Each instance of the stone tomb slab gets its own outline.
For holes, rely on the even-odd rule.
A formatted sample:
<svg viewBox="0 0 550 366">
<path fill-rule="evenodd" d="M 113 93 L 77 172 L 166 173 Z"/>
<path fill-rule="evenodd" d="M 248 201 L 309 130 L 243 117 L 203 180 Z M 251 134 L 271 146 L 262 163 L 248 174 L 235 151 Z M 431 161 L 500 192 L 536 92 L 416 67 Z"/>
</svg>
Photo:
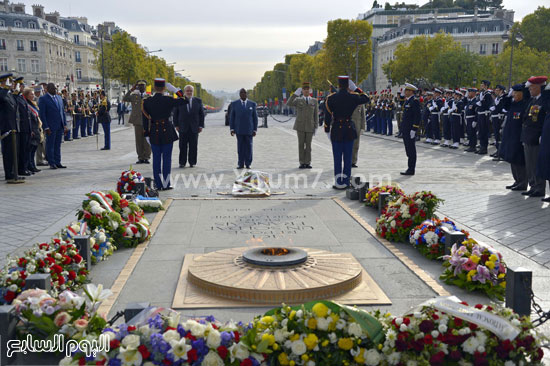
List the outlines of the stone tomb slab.
<svg viewBox="0 0 550 366">
<path fill-rule="evenodd" d="M 363 238 L 366 252 L 380 244 L 332 200 L 310 200 L 267 199 L 253 200 L 220 199 L 216 200 L 200 200 L 201 204 L 197 214 L 196 200 L 175 200 L 166 215 L 158 231 L 159 236 L 152 239 L 151 246 L 158 244 L 173 244 L 165 247 L 173 247 L 176 252 L 175 242 L 189 253 L 196 249 L 198 253 L 185 255 L 172 305 L 176 309 L 242 307 L 275 306 L 281 302 L 254 301 L 223 297 L 215 295 L 215 291 L 206 292 L 189 279 L 189 268 L 200 269 L 205 266 L 204 274 L 208 274 L 209 253 L 203 254 L 201 248 L 212 247 L 219 248 L 225 255 L 226 266 L 223 271 L 224 277 L 232 275 L 227 273 L 239 252 L 251 247 L 260 246 L 278 247 L 285 246 L 307 248 L 307 252 L 335 256 L 335 262 L 344 258 L 349 262 L 349 267 L 358 266 L 359 270 L 357 285 L 353 290 L 333 296 L 323 297 L 347 304 L 366 305 L 390 305 L 391 301 L 351 253 L 347 253 L 341 243 L 349 241 L 349 237 L 342 235 L 342 230 L 334 229 L 340 226 L 362 231 L 368 236 Z M 270 283 L 269 278 L 273 277 L 280 285 L 283 276 L 271 271 L 260 271 L 256 268 L 243 275 L 243 269 L 236 266 L 235 283 L 242 287 L 248 287 L 252 292 L 260 284 Z M 335 275 L 313 268 L 312 272 L 302 273 L 305 277 L 319 278 L 321 282 L 332 282 L 331 277 Z M 189 219 L 185 205 L 192 202 L 190 213 L 196 216 L 196 220 Z M 216 259 L 211 262 L 213 272 L 222 265 Z M 336 254 L 324 250 L 329 247 L 341 249 Z M 210 275 L 207 280 L 216 281 L 216 275 Z M 220 277 L 221 287 L 229 284 Z M 161 235 L 163 228 L 171 235 Z M 179 238 L 173 241 L 167 241 L 167 237 Z M 178 235 L 178 227 L 184 232 Z M 186 218 L 178 221 L 180 215 Z"/>
</svg>

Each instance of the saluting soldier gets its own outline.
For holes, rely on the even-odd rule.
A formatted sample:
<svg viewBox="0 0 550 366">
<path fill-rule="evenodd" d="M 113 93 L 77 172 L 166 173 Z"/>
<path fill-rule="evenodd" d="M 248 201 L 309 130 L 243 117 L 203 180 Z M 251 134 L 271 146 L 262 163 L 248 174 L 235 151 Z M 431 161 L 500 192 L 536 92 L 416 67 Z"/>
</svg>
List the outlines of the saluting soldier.
<svg viewBox="0 0 550 366">
<path fill-rule="evenodd" d="M 414 85 L 406 83 L 405 86 L 405 102 L 403 108 L 403 113 L 401 125 L 403 141 L 405 146 L 405 149 L 408 160 L 408 168 L 406 171 L 399 173 L 402 175 L 414 175 L 415 171 L 417 156 L 416 152 L 415 139 L 417 130 L 419 127 L 421 119 L 421 107 L 419 102 L 415 97 L 415 93 L 418 89 Z"/>
<path fill-rule="evenodd" d="M 146 81 L 140 80 L 123 96 L 123 102 L 129 102 L 132 108 L 128 123 L 134 126 L 136 150 L 138 157 L 137 164 L 149 164 L 149 160 L 151 156 L 151 148 L 144 135 L 143 123 L 144 119 L 142 108 L 143 101 L 149 96 L 145 93 L 146 87 Z"/>
<path fill-rule="evenodd" d="M 309 82 L 304 82 L 301 88 L 298 88 L 295 92 L 289 99 L 287 105 L 296 108 L 296 117 L 293 129 L 297 131 L 300 169 L 311 169 L 311 151 L 312 153 L 311 145 L 313 136 L 319 123 L 319 110 L 316 98 L 310 96 L 311 91 Z"/>
<path fill-rule="evenodd" d="M 15 163 L 14 149 L 12 132 L 16 134 L 16 144 L 17 144 L 20 120 L 17 101 L 12 92 L 14 86 L 10 84 L 10 78 L 14 75 L 11 73 L 0 75 L 0 131 L 1 147 L 5 177 L 7 183 L 12 184 L 24 183 L 24 177 L 20 177 L 18 171 L 18 167 Z"/>
<path fill-rule="evenodd" d="M 338 79 L 339 91 L 328 96 L 326 104 L 328 114 L 325 123 L 325 131 L 329 136 L 332 143 L 334 164 L 335 183 L 333 189 L 346 189 L 350 184 L 353 144 L 358 135 L 355 125 L 351 119 L 353 112 L 358 105 L 369 103 L 369 97 L 365 94 L 350 80 L 348 76 L 340 76 Z"/>
<path fill-rule="evenodd" d="M 170 186 L 171 160 L 173 146 L 173 142 L 178 140 L 178 136 L 174 126 L 170 118 L 174 107 L 188 103 L 188 100 L 184 98 L 183 92 L 161 78 L 157 78 L 154 82 L 154 96 L 150 98 L 145 99 L 143 103 L 143 112 L 146 118 L 144 121 L 144 135 L 149 138 L 153 154 L 153 171 L 155 186 L 160 190 L 168 190 L 173 188 Z M 178 95 L 178 99 L 163 94 L 165 90 Z"/>
<path fill-rule="evenodd" d="M 542 92 L 543 103 L 543 107 L 546 108 L 546 112 L 543 129 L 541 137 L 540 148 L 539 155 L 537 163 L 537 176 L 548 181 L 550 187 L 550 113 L 548 112 L 550 109 L 550 86 L 546 86 L 546 88 Z M 542 199 L 543 202 L 550 202 L 550 196 Z"/>
</svg>

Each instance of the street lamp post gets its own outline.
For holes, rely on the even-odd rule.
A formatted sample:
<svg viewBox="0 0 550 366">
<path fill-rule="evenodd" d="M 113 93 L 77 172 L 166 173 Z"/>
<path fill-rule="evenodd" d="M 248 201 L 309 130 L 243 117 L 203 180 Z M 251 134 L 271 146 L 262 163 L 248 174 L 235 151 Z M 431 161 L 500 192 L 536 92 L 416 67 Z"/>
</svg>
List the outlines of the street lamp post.
<svg viewBox="0 0 550 366">
<path fill-rule="evenodd" d="M 103 40 L 104 36 L 104 29 L 103 25 L 100 25 L 98 31 L 99 29 L 100 37 L 101 54 L 102 64 L 102 89 L 105 90 L 105 73 L 104 54 Z"/>
<path fill-rule="evenodd" d="M 512 33 L 511 31 L 509 36 L 506 32 L 502 37 L 504 40 L 509 39 L 511 46 L 510 62 L 509 67 L 508 89 L 511 89 L 512 80 L 513 64 L 513 54 L 515 41 L 520 42 L 524 39 L 523 38 L 520 32 Z"/>
<path fill-rule="evenodd" d="M 355 82 L 356 86 L 359 82 L 358 80 L 359 68 L 359 45 L 363 45 L 368 44 L 368 40 L 360 40 L 356 38 L 350 38 L 346 44 L 351 45 L 355 44 L 356 48 L 355 57 L 356 61 L 355 70 Z"/>
</svg>

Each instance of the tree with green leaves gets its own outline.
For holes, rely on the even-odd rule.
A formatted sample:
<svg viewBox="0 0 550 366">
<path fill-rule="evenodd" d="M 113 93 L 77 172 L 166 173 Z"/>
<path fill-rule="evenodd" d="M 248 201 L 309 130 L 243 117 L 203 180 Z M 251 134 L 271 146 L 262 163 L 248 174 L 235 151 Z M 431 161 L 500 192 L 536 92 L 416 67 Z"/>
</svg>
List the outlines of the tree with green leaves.
<svg viewBox="0 0 550 366">
<path fill-rule="evenodd" d="M 444 85 L 452 88 L 456 88 L 469 85 L 474 78 L 479 80 L 488 75 L 486 66 L 490 65 L 490 59 L 486 57 L 467 51 L 457 44 L 452 48 L 442 52 L 436 57 L 430 70 L 430 81 L 439 85 Z"/>
<path fill-rule="evenodd" d="M 338 19 L 327 22 L 327 36 L 324 48 L 326 52 L 329 75 L 330 80 L 335 80 L 338 75 L 348 75 L 354 80 L 362 81 L 367 77 L 372 68 L 372 45 L 371 41 L 372 29 L 372 25 L 367 22 L 359 20 L 352 20 Z M 358 73 L 356 76 L 356 52 L 359 60 L 359 66 Z"/>
<path fill-rule="evenodd" d="M 126 32 L 121 32 L 113 34 L 111 42 L 103 41 L 103 59 L 99 53 L 96 67 L 103 77 L 117 80 L 128 85 L 132 81 L 139 72 L 145 55 L 145 51 L 131 40 L 130 35 Z M 105 65 L 101 64 L 104 59 Z M 105 75 L 102 74 L 104 70 Z"/>
<path fill-rule="evenodd" d="M 524 44 L 539 51 L 543 51 L 550 52 L 550 8 L 538 7 L 536 11 L 524 17 L 519 27 L 519 28 L 524 40 Z"/>
<path fill-rule="evenodd" d="M 393 84 L 396 85 L 407 83 L 416 83 L 420 80 L 431 79 L 431 68 L 436 58 L 442 53 L 454 49 L 457 45 L 452 36 L 441 32 L 432 37 L 423 35 L 415 37 L 408 43 L 399 44 L 394 53 L 394 59 L 382 66 L 383 71 L 387 77 L 392 79 Z"/>
<path fill-rule="evenodd" d="M 514 50 L 512 68 L 512 85 L 526 81 L 530 76 L 544 75 L 548 75 L 550 68 L 550 53 L 546 52 L 542 52 L 528 46 L 522 42 L 514 46 Z M 508 85 L 510 63 L 511 49 L 511 45 L 506 45 L 502 53 L 495 56 L 492 60 L 492 64 L 493 80 L 497 83 Z"/>
</svg>

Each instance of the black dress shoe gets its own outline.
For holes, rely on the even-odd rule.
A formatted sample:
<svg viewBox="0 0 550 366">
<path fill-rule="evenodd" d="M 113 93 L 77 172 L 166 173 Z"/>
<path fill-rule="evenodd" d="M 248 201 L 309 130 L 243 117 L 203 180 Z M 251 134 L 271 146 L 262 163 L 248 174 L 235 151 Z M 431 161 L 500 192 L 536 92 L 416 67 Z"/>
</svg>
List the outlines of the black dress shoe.
<svg viewBox="0 0 550 366">
<path fill-rule="evenodd" d="M 76 137 L 72 139 L 75 139 L 73 140 L 80 139 L 80 137 Z"/>
<path fill-rule="evenodd" d="M 239 170 L 244 168 L 244 166 L 237 166 L 236 170 L 237 169 L 239 169 Z"/>
<path fill-rule="evenodd" d="M 470 147 L 464 151 L 468 152 L 476 152 L 475 148 L 471 147 Z"/>
<path fill-rule="evenodd" d="M 29 171 L 25 171 L 25 172 L 20 173 L 20 175 L 25 176 L 30 176 L 33 174 Z"/>
<path fill-rule="evenodd" d="M 135 163 L 138 164 L 142 164 L 145 162 L 143 160 L 139 160 Z"/>
<path fill-rule="evenodd" d="M 39 166 L 48 166 L 48 164 L 46 163 L 39 163 L 35 165 Z"/>
<path fill-rule="evenodd" d="M 307 169 L 312 169 L 312 166 L 309 164 L 308 164 L 304 167 Z"/>
<path fill-rule="evenodd" d="M 193 168 L 194 166 L 195 165 L 190 165 L 190 168 Z"/>
<path fill-rule="evenodd" d="M 247 164 L 246 169 L 250 169 L 250 165 L 248 165 Z"/>
<path fill-rule="evenodd" d="M 146 159 L 142 161 L 144 162 L 142 163 L 146 164 L 150 164 L 150 161 L 147 159 Z"/>
<path fill-rule="evenodd" d="M 353 169 L 354 168 L 357 168 L 358 167 L 357 164 L 352 164 Z"/>
<path fill-rule="evenodd" d="M 185 164 L 181 165 L 180 163 L 179 168 L 185 168 Z"/>
<path fill-rule="evenodd" d="M 514 184 L 506 186 L 505 188 L 508 189 L 512 189 L 516 187 L 516 183 L 514 183 Z"/>
<path fill-rule="evenodd" d="M 481 150 L 477 150 L 476 153 L 476 154 L 483 155 L 487 154 L 487 150 L 485 149 L 479 149 Z"/>
<path fill-rule="evenodd" d="M 99 149 L 101 150 L 110 150 L 110 148 L 104 147 L 104 148 Z"/>
<path fill-rule="evenodd" d="M 525 191 L 527 188 L 527 186 L 515 186 L 510 189 L 513 191 Z"/>
<path fill-rule="evenodd" d="M 53 165 L 50 165 L 50 169 L 57 169 L 57 166 Z"/>
<path fill-rule="evenodd" d="M 346 190 L 347 188 L 347 186 L 341 186 L 333 185 L 332 188 L 336 190 Z"/>
<path fill-rule="evenodd" d="M 65 166 L 60 164 L 55 166 L 58 168 L 68 168 Z"/>
<path fill-rule="evenodd" d="M 529 196 L 533 193 L 535 193 L 531 190 L 530 190 L 520 193 L 525 196 Z"/>
<path fill-rule="evenodd" d="M 299 167 L 299 169 L 305 169 L 306 167 L 306 165 L 305 164 L 301 164 Z"/>
<path fill-rule="evenodd" d="M 411 171 L 408 171 L 408 170 L 404 172 L 400 172 L 401 175 L 410 176 L 415 175 L 415 173 Z"/>
<path fill-rule="evenodd" d="M 41 170 L 36 168 L 33 168 L 31 171 L 35 173 L 41 172 Z"/>
<path fill-rule="evenodd" d="M 544 193 L 540 192 L 534 192 L 530 194 L 529 197 L 544 197 L 545 195 Z"/>
<path fill-rule="evenodd" d="M 496 157 L 495 157 L 491 160 L 497 162 L 502 161 L 502 159 L 498 156 Z"/>
<path fill-rule="evenodd" d="M 172 186 L 168 186 L 168 187 L 163 188 L 163 190 L 171 190 L 174 188 Z"/>
<path fill-rule="evenodd" d="M 550 195 L 549 197 L 544 198 L 540 201 L 546 202 L 550 202 Z"/>
<path fill-rule="evenodd" d="M 492 154 L 490 154 L 490 157 L 497 157 L 498 155 L 498 153 L 496 152 Z"/>
</svg>

